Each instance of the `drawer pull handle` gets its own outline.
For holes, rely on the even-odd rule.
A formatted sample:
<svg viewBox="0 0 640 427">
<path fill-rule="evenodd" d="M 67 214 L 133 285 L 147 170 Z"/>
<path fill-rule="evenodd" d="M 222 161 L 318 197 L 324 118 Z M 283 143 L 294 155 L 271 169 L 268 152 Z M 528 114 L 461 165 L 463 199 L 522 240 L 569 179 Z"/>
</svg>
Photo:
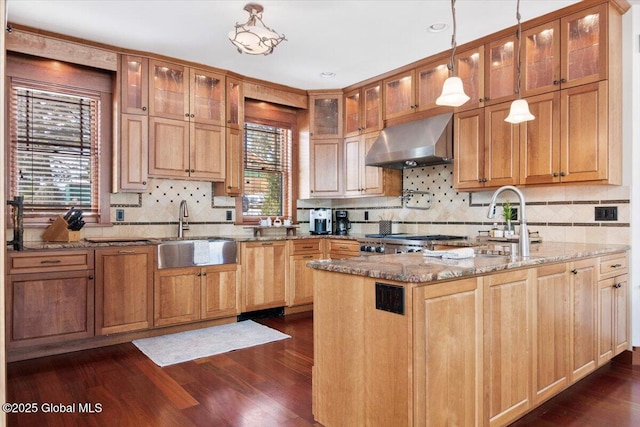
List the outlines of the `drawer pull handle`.
<svg viewBox="0 0 640 427">
<path fill-rule="evenodd" d="M 263 245 L 261 246 L 271 246 L 274 244 L 270 242 L 266 242 L 261 244 Z"/>
<path fill-rule="evenodd" d="M 57 259 L 55 260 L 41 260 L 40 264 L 57 264 L 61 263 L 61 260 Z"/>
<path fill-rule="evenodd" d="M 616 263 L 618 264 L 615 264 L 611 265 L 611 268 L 618 268 L 622 267 L 622 264 Z"/>
<path fill-rule="evenodd" d="M 572 271 L 571 269 L 571 273 L 575 274 L 573 275 L 578 274 L 578 270 L 577 269 L 573 269 Z"/>
<path fill-rule="evenodd" d="M 118 253 L 121 254 L 135 254 L 136 252 L 132 250 L 119 250 Z"/>
<path fill-rule="evenodd" d="M 313 258 L 313 255 L 306 255 L 302 257 L 305 259 L 309 259 Z"/>
<path fill-rule="evenodd" d="M 303 246 L 302 249 L 312 249 L 315 247 L 313 246 Z"/>
</svg>

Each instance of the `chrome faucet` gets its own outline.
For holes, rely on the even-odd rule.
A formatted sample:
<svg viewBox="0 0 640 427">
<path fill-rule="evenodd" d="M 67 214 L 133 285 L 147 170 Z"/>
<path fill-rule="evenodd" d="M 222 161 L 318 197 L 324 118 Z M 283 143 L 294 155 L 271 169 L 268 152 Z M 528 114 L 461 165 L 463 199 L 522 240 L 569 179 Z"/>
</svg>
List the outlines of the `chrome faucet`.
<svg viewBox="0 0 640 427">
<path fill-rule="evenodd" d="M 496 211 L 496 199 L 504 190 L 511 190 L 518 196 L 521 208 L 519 239 L 519 253 L 521 257 L 526 258 L 530 256 L 530 243 L 527 226 L 526 215 L 526 207 L 524 195 L 520 190 L 513 186 L 508 185 L 498 188 L 494 193 L 491 200 L 487 217 L 491 219 L 495 217 Z"/>
<path fill-rule="evenodd" d="M 182 200 L 180 204 L 179 211 L 179 221 L 178 234 L 178 238 L 182 238 L 185 230 L 189 230 L 188 220 L 187 219 L 189 216 L 187 205 L 187 200 Z"/>
</svg>

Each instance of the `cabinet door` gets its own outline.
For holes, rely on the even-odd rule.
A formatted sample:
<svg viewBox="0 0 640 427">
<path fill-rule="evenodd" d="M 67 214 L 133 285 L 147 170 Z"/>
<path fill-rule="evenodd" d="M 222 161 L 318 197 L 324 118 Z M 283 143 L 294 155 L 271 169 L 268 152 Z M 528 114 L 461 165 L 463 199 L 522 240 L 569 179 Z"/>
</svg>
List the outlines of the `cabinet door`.
<svg viewBox="0 0 640 427">
<path fill-rule="evenodd" d="M 146 329 L 152 327 L 152 318 L 153 272 L 154 258 L 153 247 L 132 247 L 96 250 L 96 334 L 101 335 Z"/>
<path fill-rule="evenodd" d="M 561 19 L 562 42 L 561 49 L 561 76 L 562 88 L 567 88 L 607 79 L 608 68 L 607 63 L 607 10 L 608 4 L 602 4 L 565 17 Z"/>
<path fill-rule="evenodd" d="M 143 115 L 121 114 L 120 164 L 120 181 L 119 186 L 122 191 L 143 191 L 147 189 L 148 169 L 149 166 L 148 155 L 149 146 L 148 141 L 149 136 L 148 127 L 148 117 Z"/>
<path fill-rule="evenodd" d="M 422 111 L 441 107 L 436 104 L 436 99 L 441 95 L 444 82 L 449 76 L 449 70 L 447 66 L 450 60 L 447 56 L 416 70 L 417 83 L 417 99 L 418 111 Z"/>
<path fill-rule="evenodd" d="M 195 69 L 190 69 L 190 83 L 189 87 L 190 93 L 190 119 L 198 123 L 221 126 L 225 126 L 225 83 L 224 76 L 206 71 Z"/>
<path fill-rule="evenodd" d="M 363 166 L 364 161 L 361 157 L 361 136 L 355 136 L 346 138 L 345 137 L 344 144 L 344 196 L 357 196 L 362 193 L 361 174 L 361 165 Z"/>
<path fill-rule="evenodd" d="M 570 357 L 571 381 L 574 382 L 595 370 L 596 366 L 597 299 L 596 259 L 589 259 L 580 261 L 576 261 L 570 266 L 572 274 L 570 278 L 572 307 L 571 308 L 572 317 L 571 322 L 571 350 Z"/>
<path fill-rule="evenodd" d="M 413 357 L 414 375 L 413 391 L 414 426 L 443 426 L 451 424 L 466 426 L 478 425 L 483 398 L 482 383 L 482 355 L 483 341 L 482 294 L 479 284 L 482 279 L 472 278 L 414 289 L 413 305 L 415 336 Z"/>
<path fill-rule="evenodd" d="M 490 105 L 515 99 L 516 65 L 516 50 L 517 44 L 515 36 L 510 36 L 491 43 L 486 46 L 487 52 L 485 93 L 486 91 L 485 105 Z"/>
<path fill-rule="evenodd" d="M 121 65 L 121 80 L 122 102 L 121 112 L 127 114 L 148 115 L 149 71 L 148 59 L 135 56 L 123 55 Z"/>
<path fill-rule="evenodd" d="M 608 88 L 607 81 L 600 82 L 584 85 L 561 91 L 561 182 L 575 182 L 605 180 L 608 176 L 608 117 L 610 113 L 608 109 Z"/>
<path fill-rule="evenodd" d="M 342 162 L 343 156 L 342 143 L 342 139 L 320 140 L 311 139 L 310 144 L 310 151 L 311 155 L 310 164 L 310 188 L 311 198 L 321 198 L 329 196 L 339 196 L 343 194 L 342 183 Z"/>
<path fill-rule="evenodd" d="M 189 173 L 189 163 L 190 159 L 189 150 L 189 123 L 177 120 L 152 117 L 150 118 L 149 141 L 149 175 L 163 177 L 187 177 Z"/>
<path fill-rule="evenodd" d="M 163 326 L 188 322 L 196 321 L 200 319 L 200 269 L 197 268 L 181 269 L 175 269 L 157 270 L 154 282 L 154 326 Z"/>
<path fill-rule="evenodd" d="M 458 77 L 462 80 L 465 93 L 470 97 L 469 101 L 461 106 L 456 108 L 455 111 L 464 111 L 474 109 L 484 105 L 485 92 L 484 45 L 479 47 L 456 54 L 454 60 Z"/>
<path fill-rule="evenodd" d="M 236 264 L 225 265 L 202 268 L 201 273 L 201 319 L 207 319 L 234 316 L 240 313 L 239 306 L 239 277 L 237 273 L 238 267 Z"/>
<path fill-rule="evenodd" d="M 93 269 L 63 272 L 9 275 L 6 290 L 7 303 L 6 316 L 7 325 L 6 332 L 9 349 L 88 338 L 94 336 L 94 284 Z"/>
<path fill-rule="evenodd" d="M 307 254 L 291 256 L 290 259 L 290 294 L 288 300 L 288 305 L 292 306 L 313 303 L 313 270 L 306 267 L 306 263 L 312 260 L 322 259 L 323 255 L 320 253 L 314 254 Z"/>
<path fill-rule="evenodd" d="M 616 283 L 615 278 L 609 279 L 598 281 L 598 332 L 597 337 L 598 367 L 607 362 L 613 357 L 614 345 L 614 335 L 615 331 L 614 322 L 615 295 L 616 291 L 615 287 Z"/>
<path fill-rule="evenodd" d="M 414 83 L 415 81 L 415 72 L 413 70 L 385 79 L 383 84 L 384 90 L 384 101 L 385 105 L 384 114 L 384 119 L 387 120 L 415 112 L 416 106 Z"/>
<path fill-rule="evenodd" d="M 365 166 L 365 162 L 364 162 L 366 155 L 378 137 L 380 132 L 373 132 L 362 135 L 360 145 L 361 179 L 361 184 L 363 195 L 383 195 L 387 189 L 385 187 L 384 174 L 393 175 L 402 173 L 402 171 L 392 170 L 377 167 Z"/>
<path fill-rule="evenodd" d="M 287 264 L 288 258 L 285 241 L 274 241 L 272 242 L 262 242 L 244 243 L 242 250 L 242 269 L 244 297 L 243 312 L 283 306 L 286 305 L 288 274 Z"/>
<path fill-rule="evenodd" d="M 226 77 L 226 119 L 227 127 L 240 130 L 243 128 L 244 122 L 244 98 L 242 84 L 240 80 L 230 77 Z"/>
<path fill-rule="evenodd" d="M 537 268 L 537 280 L 534 319 L 536 319 L 534 326 L 534 335 L 536 340 L 534 347 L 534 376 L 535 404 L 542 402 L 555 395 L 568 386 L 569 382 L 569 376 L 570 332 L 570 297 L 569 274 L 566 262 Z"/>
<path fill-rule="evenodd" d="M 560 178 L 560 93 L 557 91 L 535 96 L 528 99 L 530 110 L 535 117 L 535 120 L 520 123 L 520 184 L 538 184 L 559 182 Z"/>
<path fill-rule="evenodd" d="M 226 152 L 225 139 L 226 130 L 224 127 L 201 124 L 192 122 L 190 125 L 190 147 L 189 176 L 196 179 L 204 179 L 214 181 L 223 181 L 225 177 L 225 150 Z"/>
<path fill-rule="evenodd" d="M 149 83 L 150 107 L 150 116 L 187 121 L 189 120 L 189 81 L 188 70 L 186 67 L 175 64 L 160 61 L 150 60 L 149 63 L 150 72 Z"/>
<path fill-rule="evenodd" d="M 344 136 L 347 137 L 355 135 L 359 135 L 362 130 L 361 117 L 360 89 L 355 89 L 345 94 L 344 99 L 345 122 L 344 120 Z"/>
<path fill-rule="evenodd" d="M 482 188 L 486 179 L 485 176 L 485 157 L 484 153 L 485 147 L 485 112 L 484 108 L 477 109 L 454 114 L 454 187 L 457 189 L 469 189 Z"/>
<path fill-rule="evenodd" d="M 521 81 L 522 97 L 528 97 L 547 92 L 558 90 L 560 86 L 560 22 L 556 20 L 527 30 L 522 32 Z"/>
<path fill-rule="evenodd" d="M 529 269 L 485 276 L 484 299 L 484 353 L 485 379 L 484 388 L 486 397 L 484 413 L 490 426 L 507 424 L 527 412 L 532 406 L 532 384 L 531 371 L 532 361 L 531 357 L 532 341 L 531 327 L 532 323 L 532 303 L 534 276 L 534 269 Z"/>
<path fill-rule="evenodd" d="M 362 132 L 365 133 L 382 130 L 383 126 L 382 111 L 382 82 L 378 82 L 367 86 L 362 89 L 361 108 L 361 122 Z"/>
<path fill-rule="evenodd" d="M 244 173 L 243 148 L 243 135 L 241 130 L 232 128 L 227 128 L 226 133 L 226 162 L 225 187 L 224 191 L 226 195 L 235 196 L 242 194 L 243 190 Z"/>
<path fill-rule="evenodd" d="M 343 105 L 342 94 L 319 94 L 309 96 L 310 110 L 310 136 L 315 139 L 325 139 L 342 138 L 343 134 L 343 124 L 342 113 Z"/>
<path fill-rule="evenodd" d="M 615 278 L 614 289 L 615 289 L 614 300 L 614 342 L 614 356 L 619 354 L 624 351 L 629 347 L 629 294 L 630 290 L 629 285 L 629 276 L 625 274 Z"/>
<path fill-rule="evenodd" d="M 495 187 L 506 185 L 515 185 L 519 183 L 519 152 L 520 148 L 519 131 L 520 127 L 503 121 L 508 116 L 510 108 L 510 103 L 502 103 L 485 108 L 485 145 L 484 178 L 488 181 L 484 182 L 486 186 Z"/>
</svg>

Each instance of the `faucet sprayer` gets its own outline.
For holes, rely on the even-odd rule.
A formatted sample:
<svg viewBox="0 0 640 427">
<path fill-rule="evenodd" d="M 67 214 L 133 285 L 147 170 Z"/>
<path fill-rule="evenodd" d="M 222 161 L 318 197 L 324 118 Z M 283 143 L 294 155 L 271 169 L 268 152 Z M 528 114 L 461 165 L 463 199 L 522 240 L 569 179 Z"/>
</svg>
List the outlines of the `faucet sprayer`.
<svg viewBox="0 0 640 427">
<path fill-rule="evenodd" d="M 496 214 L 496 204 L 497 198 L 504 190 L 511 190 L 518 196 L 521 208 L 519 239 L 519 248 L 520 256 L 524 258 L 530 256 L 530 243 L 527 226 L 526 215 L 526 207 L 525 198 L 523 194 L 520 190 L 513 186 L 508 185 L 498 188 L 494 193 L 491 200 L 487 217 L 490 219 L 494 218 Z"/>
<path fill-rule="evenodd" d="M 178 238 L 183 238 L 183 230 L 189 230 L 188 220 L 186 220 L 189 216 L 187 205 L 187 200 L 182 200 L 180 204 L 179 211 L 179 219 Z"/>
</svg>

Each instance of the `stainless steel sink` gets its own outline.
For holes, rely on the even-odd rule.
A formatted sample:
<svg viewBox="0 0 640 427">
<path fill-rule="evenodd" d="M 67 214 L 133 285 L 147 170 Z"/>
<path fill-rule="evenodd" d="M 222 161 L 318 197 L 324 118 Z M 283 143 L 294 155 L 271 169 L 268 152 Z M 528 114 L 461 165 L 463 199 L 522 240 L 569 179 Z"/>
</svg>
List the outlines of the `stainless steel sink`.
<svg viewBox="0 0 640 427">
<path fill-rule="evenodd" d="M 237 262 L 237 242 L 231 239 L 219 238 L 209 238 L 211 239 L 193 240 L 180 240 L 161 242 L 157 247 L 158 269 L 188 267 L 227 264 L 232 264 Z"/>
</svg>

